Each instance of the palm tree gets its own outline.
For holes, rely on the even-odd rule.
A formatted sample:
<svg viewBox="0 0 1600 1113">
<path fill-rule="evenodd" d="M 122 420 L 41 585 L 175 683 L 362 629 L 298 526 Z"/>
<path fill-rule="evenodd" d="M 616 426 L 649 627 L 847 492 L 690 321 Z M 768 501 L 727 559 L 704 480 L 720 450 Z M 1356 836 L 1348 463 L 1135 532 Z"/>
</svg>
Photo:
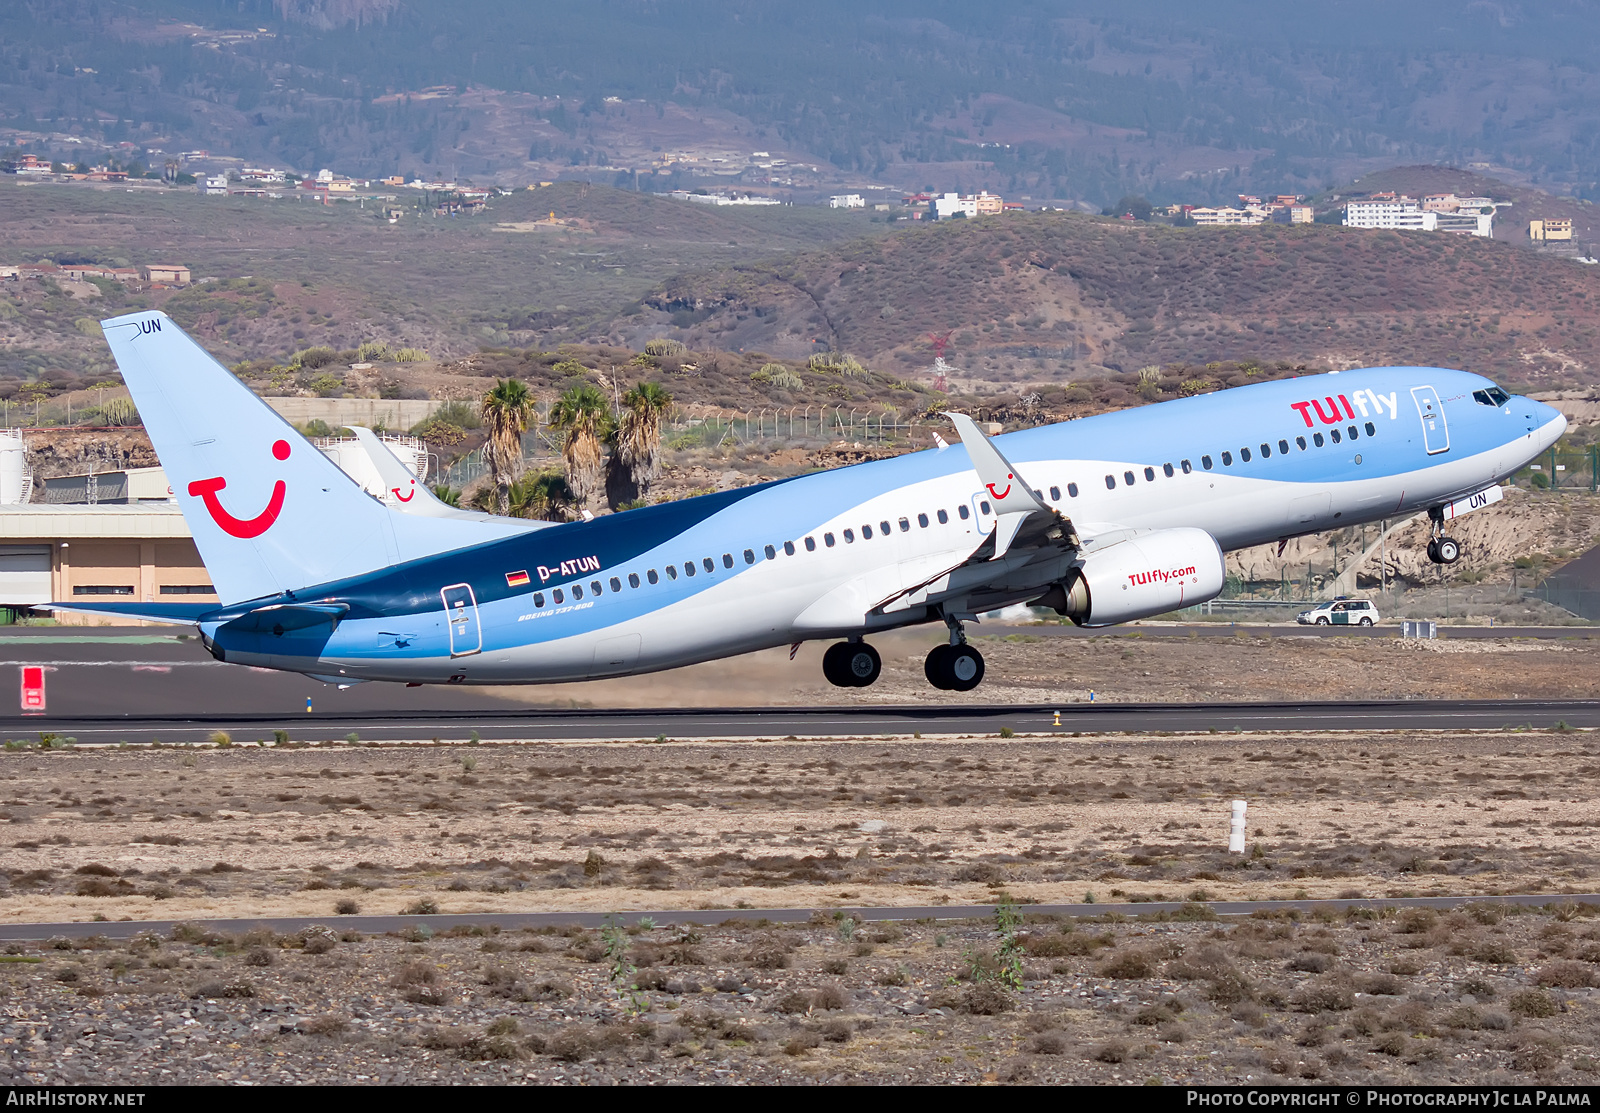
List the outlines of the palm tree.
<svg viewBox="0 0 1600 1113">
<path fill-rule="evenodd" d="M 596 384 L 585 382 L 574 386 L 563 393 L 552 408 L 549 417 L 550 427 L 564 432 L 563 452 L 567 483 L 578 508 L 583 508 L 600 489 L 602 473 L 602 445 L 610 430 L 611 417 L 606 396 Z"/>
<path fill-rule="evenodd" d="M 516 517 L 561 522 L 573 520 L 576 516 L 573 510 L 573 496 L 564 476 L 553 470 L 525 476 L 512 485 L 510 492 L 510 514 Z"/>
<path fill-rule="evenodd" d="M 446 505 L 459 508 L 461 504 L 462 490 L 452 487 L 447 483 L 434 485 L 430 488 L 431 492 L 438 500 Z"/>
<path fill-rule="evenodd" d="M 609 463 L 606 487 L 608 500 L 613 509 L 640 499 L 659 474 L 661 451 L 661 423 L 673 401 L 671 395 L 656 382 L 640 382 L 623 395 L 624 410 L 614 437 L 614 449 Z"/>
<path fill-rule="evenodd" d="M 483 397 L 480 408 L 489 432 L 484 448 L 485 461 L 494 479 L 499 514 L 506 514 L 509 502 L 509 489 L 520 473 L 522 461 L 521 437 L 532 420 L 536 425 L 537 417 L 533 397 L 526 384 L 514 378 L 498 381 Z"/>
</svg>

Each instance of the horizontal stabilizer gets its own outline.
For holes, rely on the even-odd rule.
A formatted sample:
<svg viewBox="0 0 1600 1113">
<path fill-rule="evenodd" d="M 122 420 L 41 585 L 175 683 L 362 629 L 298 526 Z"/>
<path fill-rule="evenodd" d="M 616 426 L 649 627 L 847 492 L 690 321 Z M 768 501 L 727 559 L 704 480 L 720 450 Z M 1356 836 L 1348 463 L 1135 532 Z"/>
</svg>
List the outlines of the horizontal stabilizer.
<svg viewBox="0 0 1600 1113">
<path fill-rule="evenodd" d="M 283 604 L 260 607 L 229 621 L 219 629 L 218 633 L 268 633 L 280 635 L 285 632 L 327 626 L 335 630 L 349 608 L 347 604 Z"/>
<path fill-rule="evenodd" d="M 204 615 L 220 610 L 215 603 L 106 602 L 102 603 L 52 603 L 38 605 L 43 609 L 72 613 L 95 614 L 126 619 L 196 626 Z"/>
</svg>

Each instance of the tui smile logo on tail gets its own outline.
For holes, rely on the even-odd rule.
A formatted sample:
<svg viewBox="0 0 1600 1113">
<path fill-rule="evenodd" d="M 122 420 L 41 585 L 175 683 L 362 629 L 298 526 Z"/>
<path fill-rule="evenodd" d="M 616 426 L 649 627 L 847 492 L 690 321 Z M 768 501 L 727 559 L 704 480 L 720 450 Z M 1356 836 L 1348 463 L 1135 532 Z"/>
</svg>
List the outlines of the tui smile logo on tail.
<svg viewBox="0 0 1600 1113">
<path fill-rule="evenodd" d="M 415 480 L 411 480 L 406 493 L 402 494 L 400 487 L 391 488 L 392 492 L 399 501 L 403 503 L 408 503 L 415 497 Z"/>
<path fill-rule="evenodd" d="M 992 483 L 985 484 L 988 491 L 997 501 L 1005 499 L 1012 489 L 1012 485 L 1009 481 L 1003 493 L 995 490 L 996 484 Z M 1014 475 L 1008 473 L 1006 477 L 1008 481 L 1014 479 Z"/>
<path fill-rule="evenodd" d="M 249 519 L 236 518 L 225 509 L 216 494 L 227 486 L 225 478 L 219 476 L 191 482 L 188 487 L 188 495 L 202 499 L 209 513 L 218 526 L 231 536 L 242 539 L 254 538 L 266 532 L 276 521 L 282 509 L 286 494 L 286 483 L 282 480 L 276 481 L 266 508 L 258 515 Z M 272 445 L 273 456 L 280 461 L 287 460 L 291 451 L 289 443 L 280 439 Z"/>
</svg>

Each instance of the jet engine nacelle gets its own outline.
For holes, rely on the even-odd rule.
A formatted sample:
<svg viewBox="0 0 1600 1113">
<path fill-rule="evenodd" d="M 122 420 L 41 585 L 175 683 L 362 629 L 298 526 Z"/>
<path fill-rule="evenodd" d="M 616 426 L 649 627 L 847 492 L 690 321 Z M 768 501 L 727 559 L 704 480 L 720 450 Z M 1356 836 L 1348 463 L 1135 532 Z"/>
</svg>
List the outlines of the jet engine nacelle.
<svg viewBox="0 0 1600 1113">
<path fill-rule="evenodd" d="M 1080 626 L 1105 626 L 1157 615 L 1210 600 L 1221 593 L 1225 578 L 1224 556 L 1216 540 L 1204 530 L 1188 527 L 1151 531 L 1088 552 L 1065 580 L 1054 584 L 1034 605 L 1050 606 Z"/>
</svg>

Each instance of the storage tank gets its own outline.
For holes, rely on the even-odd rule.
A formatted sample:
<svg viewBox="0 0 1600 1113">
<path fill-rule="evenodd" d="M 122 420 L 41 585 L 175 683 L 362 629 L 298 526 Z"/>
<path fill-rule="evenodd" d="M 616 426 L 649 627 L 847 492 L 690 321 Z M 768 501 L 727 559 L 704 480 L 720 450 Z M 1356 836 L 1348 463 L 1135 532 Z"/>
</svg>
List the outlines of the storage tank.
<svg viewBox="0 0 1600 1113">
<path fill-rule="evenodd" d="M 0 430 L 0 505 L 14 505 L 26 502 L 31 492 L 31 485 L 27 480 L 27 472 L 25 462 L 25 445 L 21 430 Z"/>
</svg>

